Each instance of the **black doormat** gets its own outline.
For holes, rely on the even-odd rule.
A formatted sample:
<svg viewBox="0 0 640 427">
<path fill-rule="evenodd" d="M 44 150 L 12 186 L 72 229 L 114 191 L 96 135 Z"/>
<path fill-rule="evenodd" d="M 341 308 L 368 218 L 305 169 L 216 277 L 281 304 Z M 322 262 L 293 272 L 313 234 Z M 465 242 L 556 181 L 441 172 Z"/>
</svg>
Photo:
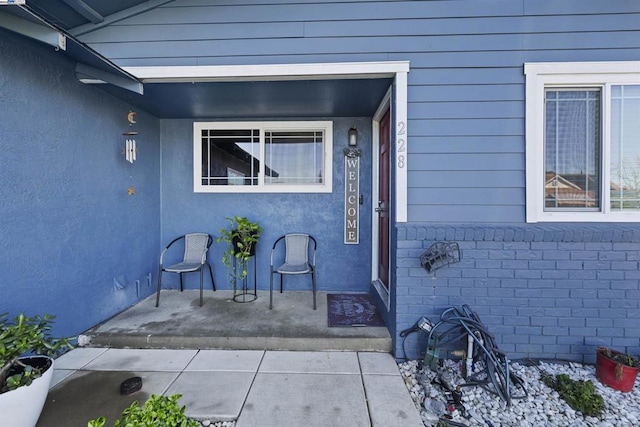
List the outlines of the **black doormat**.
<svg viewBox="0 0 640 427">
<path fill-rule="evenodd" d="M 378 309 L 372 296 L 368 294 L 327 294 L 328 320 L 329 327 L 373 326 L 385 326 L 384 321 Z"/>
</svg>

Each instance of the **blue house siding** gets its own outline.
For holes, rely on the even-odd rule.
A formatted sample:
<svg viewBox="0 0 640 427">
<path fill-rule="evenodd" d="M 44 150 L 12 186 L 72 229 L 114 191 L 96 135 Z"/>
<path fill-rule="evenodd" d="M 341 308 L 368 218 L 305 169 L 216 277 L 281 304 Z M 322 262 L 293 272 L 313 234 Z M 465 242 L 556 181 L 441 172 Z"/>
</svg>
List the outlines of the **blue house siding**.
<svg viewBox="0 0 640 427">
<path fill-rule="evenodd" d="M 0 313 L 7 313 L 12 317 L 21 312 L 31 315 L 49 313 L 57 316 L 55 331 L 65 335 L 77 334 L 126 308 L 139 299 L 133 281 L 141 280 L 140 298 L 153 291 L 145 285 L 147 272 L 155 273 L 154 264 L 159 248 L 159 121 L 141 111 L 136 115 L 138 136 L 138 159 L 132 166 L 124 160 L 124 132 L 129 130 L 127 116 L 130 106 L 97 89 L 80 84 L 75 77 L 75 64 L 53 49 L 0 30 L 0 171 L 0 248 Z M 123 290 L 114 290 L 115 276 L 126 286 Z M 129 196 L 126 189 L 135 187 L 135 196 Z"/>
<path fill-rule="evenodd" d="M 207 65 L 408 60 L 411 65 L 408 84 L 409 177 L 408 218 L 410 222 L 523 223 L 525 217 L 524 194 L 524 63 L 538 61 L 582 61 L 637 60 L 640 56 L 640 6 L 627 2 L 604 5 L 598 0 L 562 2 L 561 7 L 553 1 L 489 1 L 464 0 L 450 1 L 272 2 L 266 5 L 260 2 L 176 1 L 79 37 L 121 66 L 170 65 Z M 439 171 L 439 179 L 422 179 Z M 461 180 L 472 173 L 473 179 Z"/>
<path fill-rule="evenodd" d="M 524 225 L 503 226 L 410 224 L 398 228 L 397 269 L 397 326 L 400 331 L 412 326 L 422 314 L 435 321 L 445 308 L 467 304 L 476 311 L 485 325 L 496 337 L 499 348 L 507 352 L 510 358 L 554 358 L 594 363 L 596 346 L 623 348 L 634 354 L 640 352 L 639 327 L 640 274 L 638 270 L 640 257 L 640 229 L 634 226 Z M 462 261 L 428 274 L 421 268 L 419 257 L 434 241 L 458 241 L 463 252 Z M 416 336 L 406 343 L 407 355 L 415 358 L 424 343 L 416 343 Z M 396 355 L 403 355 L 402 342 L 397 340 Z"/>
</svg>

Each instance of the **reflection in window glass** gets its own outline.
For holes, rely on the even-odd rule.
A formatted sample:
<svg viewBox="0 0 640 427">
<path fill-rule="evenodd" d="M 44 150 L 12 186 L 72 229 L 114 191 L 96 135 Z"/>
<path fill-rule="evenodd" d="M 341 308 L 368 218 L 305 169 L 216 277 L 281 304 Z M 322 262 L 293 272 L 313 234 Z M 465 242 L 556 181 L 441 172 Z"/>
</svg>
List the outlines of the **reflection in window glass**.
<svg viewBox="0 0 640 427">
<path fill-rule="evenodd" d="M 640 209 L 640 86 L 612 86 L 611 93 L 611 150 L 610 159 L 611 180 L 610 184 L 611 198 L 610 206 L 611 210 L 624 211 Z"/>
<path fill-rule="evenodd" d="M 249 121 L 221 122 L 194 122 L 194 153 L 193 183 L 195 192 L 216 193 L 332 193 L 333 122 L 329 121 Z"/>
<path fill-rule="evenodd" d="M 600 207 L 601 172 L 600 167 L 601 145 L 601 116 L 600 101 L 601 95 L 599 89 L 584 89 L 578 90 L 564 89 L 562 90 L 547 90 L 545 96 L 545 140 L 544 144 L 545 174 L 545 210 L 578 210 L 595 210 Z"/>
<path fill-rule="evenodd" d="M 259 141 L 259 130 L 254 129 L 228 130 L 219 130 L 203 129 L 201 133 L 202 155 L 202 185 L 243 185 L 250 186 L 258 184 L 259 163 L 258 159 Z"/>
<path fill-rule="evenodd" d="M 323 180 L 322 172 L 323 158 L 323 131 L 266 131 L 265 136 L 265 184 L 321 184 Z"/>
</svg>

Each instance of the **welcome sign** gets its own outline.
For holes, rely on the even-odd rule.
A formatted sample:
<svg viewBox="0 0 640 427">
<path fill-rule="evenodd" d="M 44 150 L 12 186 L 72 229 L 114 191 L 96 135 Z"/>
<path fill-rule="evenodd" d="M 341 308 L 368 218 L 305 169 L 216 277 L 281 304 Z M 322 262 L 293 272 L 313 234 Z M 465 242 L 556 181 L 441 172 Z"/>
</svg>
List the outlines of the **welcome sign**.
<svg viewBox="0 0 640 427">
<path fill-rule="evenodd" d="M 359 244 L 359 165 L 360 163 L 359 150 L 355 149 L 353 150 L 345 150 L 345 205 L 344 228 L 344 244 Z"/>
</svg>

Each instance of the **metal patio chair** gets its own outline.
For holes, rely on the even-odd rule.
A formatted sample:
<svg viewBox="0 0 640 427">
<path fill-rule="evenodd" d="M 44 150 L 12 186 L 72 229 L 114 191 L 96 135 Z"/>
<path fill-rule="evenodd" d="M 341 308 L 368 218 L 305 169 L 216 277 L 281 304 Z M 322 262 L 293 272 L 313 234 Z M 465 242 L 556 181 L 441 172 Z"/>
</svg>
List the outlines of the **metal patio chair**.
<svg viewBox="0 0 640 427">
<path fill-rule="evenodd" d="M 280 274 L 280 294 L 283 290 L 283 275 L 292 275 L 311 274 L 312 280 L 313 302 L 313 309 L 316 310 L 316 278 L 315 274 L 316 270 L 316 254 L 317 242 L 313 237 L 307 234 L 299 233 L 290 233 L 280 237 L 275 241 L 271 251 L 270 264 L 270 301 L 269 308 L 272 309 L 273 295 L 273 278 L 274 274 Z M 280 241 L 284 241 L 285 257 L 285 263 L 274 269 L 274 255 Z M 309 262 L 309 254 L 311 249 L 311 262 Z M 312 244 L 310 249 L 310 241 Z"/>
<path fill-rule="evenodd" d="M 183 291 L 183 274 L 191 272 L 200 272 L 200 306 L 203 306 L 203 271 L 206 266 L 209 270 L 213 291 L 216 290 L 211 267 L 206 258 L 207 252 L 213 241 L 212 237 L 208 234 L 204 233 L 191 233 L 179 237 L 170 242 L 163 250 L 160 257 L 156 306 L 159 306 L 160 293 L 162 285 L 162 276 L 163 272 L 178 273 L 180 277 L 180 290 Z M 173 244 L 184 239 L 184 253 L 182 262 L 165 267 L 163 264 L 164 256 Z"/>
</svg>

